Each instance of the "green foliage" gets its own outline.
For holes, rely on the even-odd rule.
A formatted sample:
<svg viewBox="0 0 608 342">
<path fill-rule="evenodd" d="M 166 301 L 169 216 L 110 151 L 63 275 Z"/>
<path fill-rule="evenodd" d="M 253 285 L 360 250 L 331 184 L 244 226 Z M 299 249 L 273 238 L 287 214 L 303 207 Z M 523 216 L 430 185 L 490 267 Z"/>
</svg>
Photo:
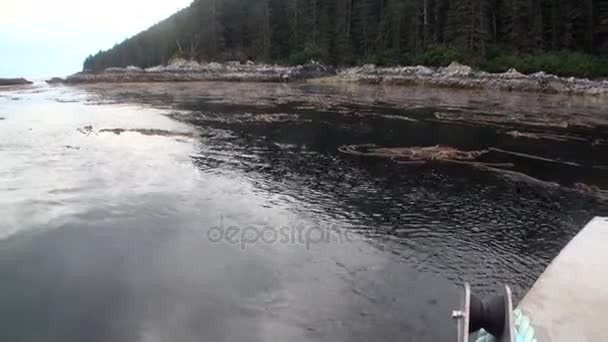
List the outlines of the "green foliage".
<svg viewBox="0 0 608 342">
<path fill-rule="evenodd" d="M 533 54 L 500 54 L 489 58 L 479 66 L 483 69 L 492 72 L 504 72 L 510 68 L 514 68 L 523 73 L 533 73 L 538 71 L 542 71 L 561 76 L 591 77 L 598 76 L 608 76 L 608 60 L 595 56 L 578 52 L 544 53 L 540 52 Z"/>
<path fill-rule="evenodd" d="M 180 51 L 178 50 L 173 53 L 169 59 L 169 61 L 174 59 L 178 59 L 194 60 L 198 59 L 198 55 L 196 54 L 193 55 L 191 52 L 187 51 Z"/>
<path fill-rule="evenodd" d="M 464 54 L 457 49 L 445 46 L 435 46 L 428 49 L 415 57 L 415 64 L 438 67 L 439 66 L 446 66 L 455 61 L 462 63 L 466 63 L 467 61 Z"/>
<path fill-rule="evenodd" d="M 432 66 L 444 66 L 454 61 L 502 72 L 512 66 L 524 72 L 544 71 L 565 75 L 587 76 L 606 75 L 606 62 L 598 56 L 608 53 L 608 7 L 600 0 L 576 1 L 556 0 L 267 0 L 193 0 L 191 5 L 148 29 L 107 50 L 88 57 L 83 65 L 85 69 L 102 70 L 108 67 L 134 65 L 145 67 L 166 63 L 171 57 L 196 58 L 221 61 L 233 59 L 302 64 L 314 59 L 341 66 L 357 63 L 373 63 L 378 65 L 409 64 L 422 64 Z"/>
<path fill-rule="evenodd" d="M 388 66 L 400 64 L 403 62 L 402 57 L 396 50 L 392 49 L 387 49 L 379 52 L 374 55 L 370 58 L 370 62 L 379 66 Z"/>
<path fill-rule="evenodd" d="M 307 45 L 303 50 L 295 53 L 290 56 L 289 61 L 291 65 L 300 65 L 308 63 L 312 60 L 316 61 L 320 61 L 322 57 L 322 52 L 318 47 L 311 45 Z"/>
</svg>

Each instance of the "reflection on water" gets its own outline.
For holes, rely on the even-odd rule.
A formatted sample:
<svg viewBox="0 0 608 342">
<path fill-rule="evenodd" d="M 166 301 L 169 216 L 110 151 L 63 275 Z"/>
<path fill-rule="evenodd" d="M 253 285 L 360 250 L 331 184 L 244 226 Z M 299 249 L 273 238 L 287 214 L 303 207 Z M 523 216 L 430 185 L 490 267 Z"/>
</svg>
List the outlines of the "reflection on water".
<svg viewBox="0 0 608 342">
<path fill-rule="evenodd" d="M 608 188 L 606 149 L 606 119 L 600 100 L 519 95 L 504 95 L 373 87 L 338 88 L 301 85 L 194 83 L 174 84 L 93 85 L 79 88 L 38 86 L 0 89 L 0 190 L 0 279 L 0 340 L 123 341 L 265 341 L 269 340 L 320 341 L 389 341 L 406 338 L 432 341 L 453 339 L 455 330 L 449 316 L 463 281 L 471 281 L 478 292 L 487 293 L 508 282 L 520 297 L 555 255 L 591 216 L 608 214 L 604 190 Z M 465 150 L 489 150 L 483 162 L 514 164 L 513 168 L 496 171 L 471 166 L 436 162 L 408 166 L 390 159 L 340 154 L 340 146 L 362 144 L 395 147 L 446 145 Z M 306 244 L 255 241 L 245 248 L 209 238 L 209 228 L 220 226 L 244 230 L 289 227 L 322 227 L 351 234 L 347 241 L 318 241 Z M 533 139 L 508 133 L 515 130 L 545 136 L 572 136 L 578 139 Z M 449 112 L 460 120 L 438 120 L 438 113 Z"/>
</svg>

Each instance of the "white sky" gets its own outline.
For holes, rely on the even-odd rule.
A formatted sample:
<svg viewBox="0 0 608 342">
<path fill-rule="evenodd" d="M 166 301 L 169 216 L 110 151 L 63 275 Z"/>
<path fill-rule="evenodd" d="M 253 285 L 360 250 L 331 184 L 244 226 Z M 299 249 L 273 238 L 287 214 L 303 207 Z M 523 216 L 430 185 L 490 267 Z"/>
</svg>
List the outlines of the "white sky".
<svg viewBox="0 0 608 342">
<path fill-rule="evenodd" d="M 93 54 L 100 50 L 104 50 L 147 28 L 190 4 L 193 0 L 11 0 L 0 0 L 0 77 L 38 77 L 63 76 L 81 70 L 83 61 L 89 54 Z"/>
</svg>

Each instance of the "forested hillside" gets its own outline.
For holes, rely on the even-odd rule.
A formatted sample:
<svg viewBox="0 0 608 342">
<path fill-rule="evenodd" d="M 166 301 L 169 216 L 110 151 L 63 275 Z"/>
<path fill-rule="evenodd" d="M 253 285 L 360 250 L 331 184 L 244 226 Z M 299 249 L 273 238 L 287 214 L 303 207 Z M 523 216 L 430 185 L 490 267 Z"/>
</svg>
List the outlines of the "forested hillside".
<svg viewBox="0 0 608 342">
<path fill-rule="evenodd" d="M 135 65 L 145 67 L 166 63 L 170 58 L 177 56 L 208 60 L 248 60 L 287 63 L 301 63 L 313 58 L 334 65 L 349 65 L 369 62 L 379 64 L 417 64 L 438 65 L 457 60 L 496 71 L 512 66 L 528 71 L 542 69 L 560 74 L 570 74 L 586 76 L 608 74 L 605 60 L 598 56 L 608 52 L 608 0 L 598 0 L 195 0 L 189 7 L 107 51 L 88 57 L 84 64 L 85 69 L 99 70 L 111 66 Z"/>
</svg>

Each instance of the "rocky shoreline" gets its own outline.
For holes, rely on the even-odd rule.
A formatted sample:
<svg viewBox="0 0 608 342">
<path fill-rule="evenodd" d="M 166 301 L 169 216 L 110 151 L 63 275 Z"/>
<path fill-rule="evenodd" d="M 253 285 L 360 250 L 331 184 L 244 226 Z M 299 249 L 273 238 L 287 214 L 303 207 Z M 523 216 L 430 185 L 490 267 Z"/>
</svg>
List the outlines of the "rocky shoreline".
<svg viewBox="0 0 608 342">
<path fill-rule="evenodd" d="M 316 62 L 298 66 L 284 66 L 261 64 L 257 64 L 250 62 L 243 64 L 238 62 L 216 63 L 202 63 L 178 59 L 165 66 L 158 66 L 146 69 L 133 66 L 122 68 L 108 68 L 102 72 L 79 72 L 64 79 L 56 78 L 46 81 L 51 84 L 56 83 L 76 84 L 81 83 L 115 83 L 138 82 L 178 82 L 201 81 L 227 81 L 250 82 L 285 82 L 310 79 L 336 75 L 336 71 L 332 68 Z"/>
<path fill-rule="evenodd" d="M 491 73 L 474 70 L 468 66 L 454 62 L 446 67 L 433 68 L 422 66 L 398 67 L 385 68 L 368 65 L 344 69 L 339 72 L 337 79 L 342 82 L 349 82 L 369 84 L 382 84 L 405 85 L 465 89 L 490 89 L 508 91 L 576 95 L 608 96 L 608 80 L 598 81 L 571 77 L 567 78 L 540 72 L 528 75 L 523 74 L 512 68 L 504 73 Z"/>
<path fill-rule="evenodd" d="M 211 81 L 262 82 L 285 82 L 309 80 L 323 84 L 346 83 L 399 85 L 462 89 L 489 89 L 505 91 L 594 96 L 608 96 L 608 81 L 560 77 L 542 72 L 526 75 L 512 69 L 504 73 L 491 73 L 475 70 L 470 67 L 455 62 L 446 67 L 433 68 L 422 66 L 390 67 L 378 67 L 372 64 L 338 70 L 313 61 L 309 64 L 297 66 L 283 66 L 262 64 L 233 62 L 221 63 L 202 63 L 178 59 L 165 66 L 160 66 L 144 69 L 132 66 L 124 68 L 109 68 L 101 72 L 79 72 L 64 79 L 56 78 L 46 81 L 50 83 L 80 84 L 85 83 L 168 82 Z"/>
<path fill-rule="evenodd" d="M 0 78 L 0 86 L 22 85 L 27 85 L 32 84 L 34 83 L 24 78 Z"/>
</svg>

